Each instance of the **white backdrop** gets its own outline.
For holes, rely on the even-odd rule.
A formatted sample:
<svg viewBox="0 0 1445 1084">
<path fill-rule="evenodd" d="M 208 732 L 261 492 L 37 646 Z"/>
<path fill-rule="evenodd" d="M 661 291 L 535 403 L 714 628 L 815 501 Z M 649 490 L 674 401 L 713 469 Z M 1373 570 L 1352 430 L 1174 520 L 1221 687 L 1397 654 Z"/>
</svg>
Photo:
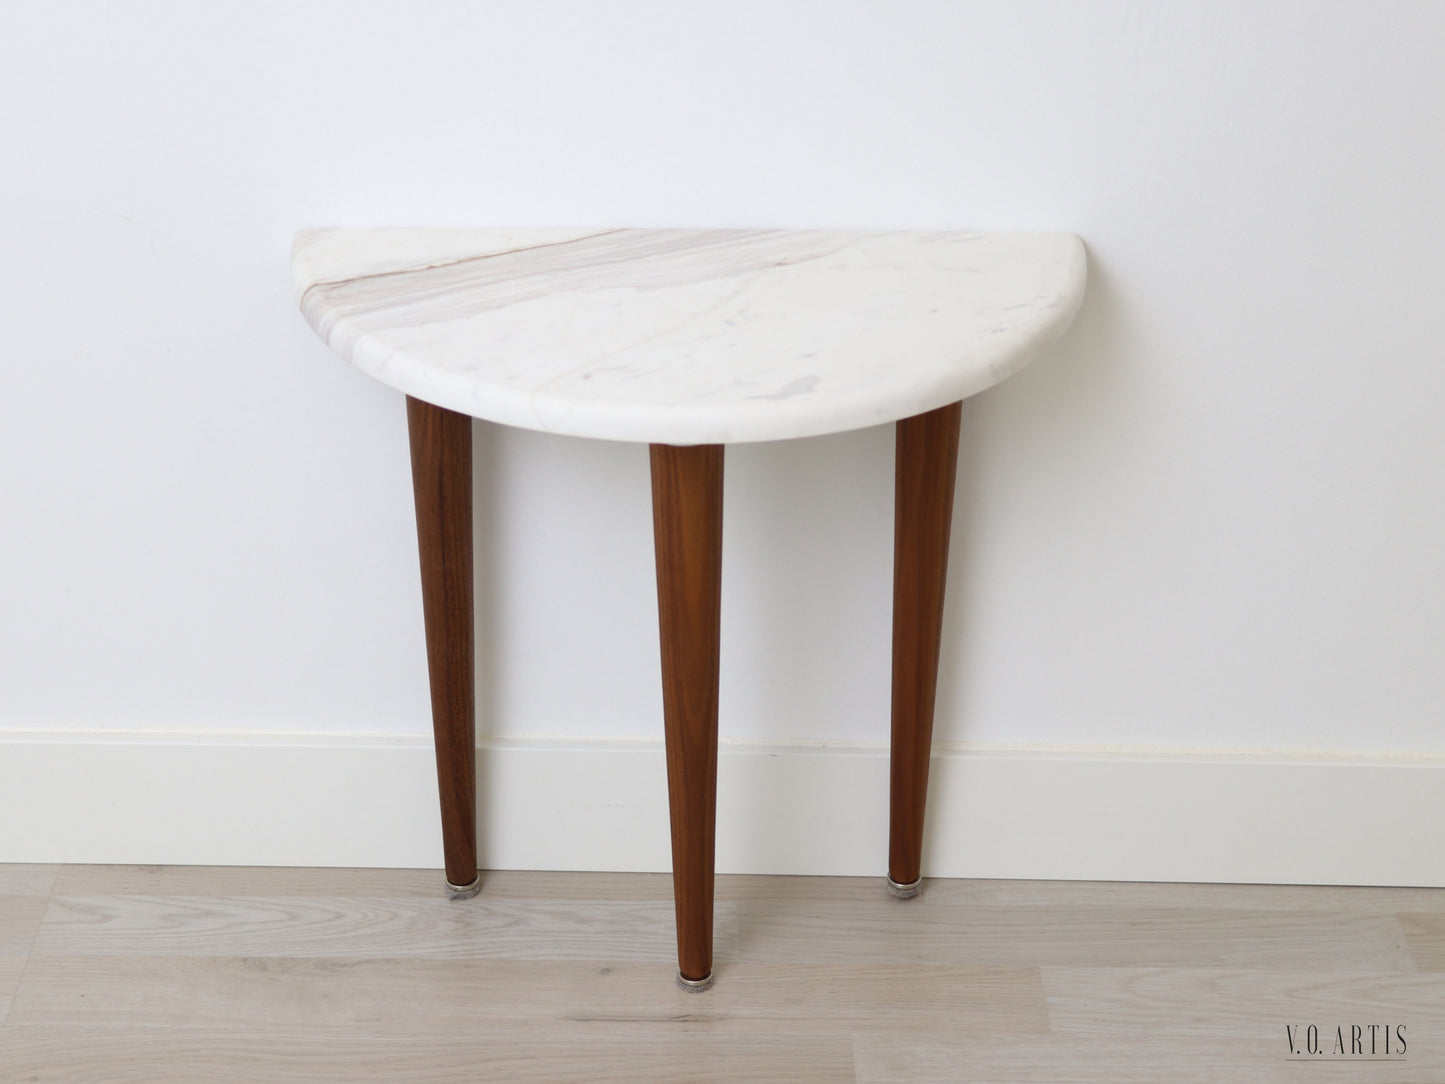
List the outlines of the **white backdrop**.
<svg viewBox="0 0 1445 1084">
<path fill-rule="evenodd" d="M 966 407 L 938 737 L 946 742 L 1441 753 L 1445 592 L 1445 262 L 1445 5 L 1337 3 L 625 2 L 167 2 L 12 4 L 0 21 L 0 178 L 5 386 L 0 416 L 0 729 L 426 734 L 426 691 L 402 401 L 329 355 L 296 314 L 286 266 L 291 233 L 306 225 L 692 225 L 1068 229 L 1090 244 L 1091 289 L 1075 328 L 1047 359 Z M 660 724 L 645 450 L 477 427 L 482 728 L 496 736 L 656 737 Z M 886 736 L 892 434 L 874 429 L 826 439 L 732 448 L 728 463 L 722 727 L 731 737 L 873 742 Z"/>
</svg>

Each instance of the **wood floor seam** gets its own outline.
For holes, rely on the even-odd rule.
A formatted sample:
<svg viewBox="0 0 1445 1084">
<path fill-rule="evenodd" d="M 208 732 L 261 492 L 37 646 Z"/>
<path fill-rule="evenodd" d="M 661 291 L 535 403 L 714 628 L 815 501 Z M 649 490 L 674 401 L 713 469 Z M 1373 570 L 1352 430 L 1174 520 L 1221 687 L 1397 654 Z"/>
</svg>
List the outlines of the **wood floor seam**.
<svg viewBox="0 0 1445 1084">
<path fill-rule="evenodd" d="M 32 931 L 29 945 L 25 951 L 13 989 L 8 997 L 2 1003 L 5 1011 L 0 1014 L 0 1027 L 6 1026 L 13 1010 L 16 996 L 24 982 L 26 972 L 33 957 L 36 945 L 53 897 L 56 875 L 52 875 L 48 881 L 43 907 Z"/>
</svg>

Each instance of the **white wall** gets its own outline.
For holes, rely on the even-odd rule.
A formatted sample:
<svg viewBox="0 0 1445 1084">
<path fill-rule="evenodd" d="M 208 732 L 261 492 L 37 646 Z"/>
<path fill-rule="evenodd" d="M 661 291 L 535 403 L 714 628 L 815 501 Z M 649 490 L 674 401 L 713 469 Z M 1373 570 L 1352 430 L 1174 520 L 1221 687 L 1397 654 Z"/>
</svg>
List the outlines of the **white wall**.
<svg viewBox="0 0 1445 1084">
<path fill-rule="evenodd" d="M 401 398 L 329 356 L 296 314 L 286 266 L 291 233 L 308 224 L 591 224 L 1073 229 L 1090 244 L 1091 289 L 1075 328 L 1047 359 L 966 406 L 938 738 L 950 742 L 1444 753 L 1445 337 L 1445 5 L 1337 3 L 629 2 L 164 2 L 16 7 L 0 34 L 3 392 L 0 415 L 0 729 L 426 734 L 427 707 Z M 660 711 L 645 451 L 478 426 L 482 724 L 494 736 L 653 737 Z M 723 730 L 735 738 L 879 740 L 886 736 L 891 434 L 876 430 L 728 452 Z"/>
</svg>

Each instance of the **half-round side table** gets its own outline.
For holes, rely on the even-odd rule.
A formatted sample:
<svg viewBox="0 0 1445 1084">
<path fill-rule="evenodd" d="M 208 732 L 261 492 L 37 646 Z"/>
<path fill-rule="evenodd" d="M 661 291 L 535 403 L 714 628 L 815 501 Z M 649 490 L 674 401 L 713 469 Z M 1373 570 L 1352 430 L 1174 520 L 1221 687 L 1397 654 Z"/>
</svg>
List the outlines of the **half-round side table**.
<svg viewBox="0 0 1445 1084">
<path fill-rule="evenodd" d="M 1068 326 L 1082 298 L 1087 268 L 1082 243 L 1073 235 L 749 230 L 586 230 L 310 229 L 295 238 L 293 272 L 303 314 L 325 343 L 365 372 L 406 393 L 448 891 L 462 899 L 480 888 L 476 856 L 470 419 L 564 434 L 650 443 L 666 745 L 680 982 L 697 990 L 711 983 L 719 651 L 723 444 L 804 437 L 896 421 L 889 888 L 903 898 L 917 892 L 962 400 L 1025 366 Z"/>
</svg>

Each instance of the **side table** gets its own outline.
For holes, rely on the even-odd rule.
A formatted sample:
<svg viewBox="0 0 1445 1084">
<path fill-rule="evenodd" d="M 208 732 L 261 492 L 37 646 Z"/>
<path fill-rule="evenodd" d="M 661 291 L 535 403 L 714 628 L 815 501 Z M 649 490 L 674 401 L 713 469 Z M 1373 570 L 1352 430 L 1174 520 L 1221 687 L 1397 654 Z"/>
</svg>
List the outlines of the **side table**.
<svg viewBox="0 0 1445 1084">
<path fill-rule="evenodd" d="M 310 229 L 295 238 L 292 270 L 304 317 L 331 348 L 369 374 L 406 393 L 448 892 L 463 899 L 480 889 L 476 858 L 471 460 L 471 418 L 574 436 L 650 444 L 666 747 L 680 982 L 692 990 L 711 985 L 724 444 L 811 436 L 896 421 L 889 889 L 904 899 L 917 893 L 962 400 L 1017 372 L 1065 330 L 1081 301 L 1087 272 L 1083 244 L 1069 234 L 629 229 Z"/>
</svg>

